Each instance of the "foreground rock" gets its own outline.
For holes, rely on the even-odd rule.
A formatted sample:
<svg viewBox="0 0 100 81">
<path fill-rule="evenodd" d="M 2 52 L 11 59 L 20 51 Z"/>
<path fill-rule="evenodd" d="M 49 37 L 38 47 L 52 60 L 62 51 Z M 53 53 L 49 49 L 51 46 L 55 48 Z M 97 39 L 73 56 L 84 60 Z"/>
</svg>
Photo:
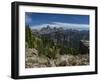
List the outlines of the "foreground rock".
<svg viewBox="0 0 100 81">
<path fill-rule="evenodd" d="M 89 65 L 89 55 L 88 54 L 80 55 L 82 54 L 75 55 L 67 54 L 61 55 L 57 55 L 57 58 L 55 59 L 50 59 L 45 56 L 40 56 L 38 55 L 38 51 L 36 49 L 26 48 L 25 61 L 25 67 L 28 68 L 32 68 L 47 67 L 52 67 L 67 66 L 74 66 L 85 65 Z"/>
</svg>

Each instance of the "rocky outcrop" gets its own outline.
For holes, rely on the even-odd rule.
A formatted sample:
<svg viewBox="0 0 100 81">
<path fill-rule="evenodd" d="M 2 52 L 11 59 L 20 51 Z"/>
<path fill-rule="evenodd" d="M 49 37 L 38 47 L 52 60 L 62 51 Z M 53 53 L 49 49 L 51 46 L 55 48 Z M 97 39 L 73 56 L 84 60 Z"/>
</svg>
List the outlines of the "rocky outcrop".
<svg viewBox="0 0 100 81">
<path fill-rule="evenodd" d="M 26 48 L 25 61 L 25 67 L 28 68 L 32 68 L 47 67 L 52 67 L 67 66 L 75 66 L 84 65 L 88 65 L 89 63 L 89 55 L 88 54 L 80 55 L 82 54 L 74 55 L 69 54 L 65 55 L 67 54 L 61 55 L 57 55 L 57 58 L 55 59 L 50 59 L 45 56 L 41 55 L 43 56 L 39 56 L 38 53 L 38 51 L 36 49 Z"/>
<path fill-rule="evenodd" d="M 82 40 L 80 41 L 80 45 L 79 49 L 81 54 L 89 54 L 89 41 L 87 40 Z"/>
<path fill-rule="evenodd" d="M 26 48 L 25 61 L 25 67 L 28 68 L 41 67 L 46 67 L 48 64 L 48 59 L 44 56 L 40 56 L 38 55 L 38 51 L 35 49 L 30 48 Z"/>
</svg>

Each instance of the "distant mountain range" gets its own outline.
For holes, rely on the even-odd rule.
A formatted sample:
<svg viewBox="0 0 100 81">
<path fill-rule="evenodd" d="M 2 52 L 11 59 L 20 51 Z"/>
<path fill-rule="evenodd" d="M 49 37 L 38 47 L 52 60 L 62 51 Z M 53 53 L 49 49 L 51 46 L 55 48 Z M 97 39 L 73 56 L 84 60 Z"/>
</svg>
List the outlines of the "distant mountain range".
<svg viewBox="0 0 100 81">
<path fill-rule="evenodd" d="M 59 45 L 60 43 L 60 45 L 64 45 L 68 47 L 76 48 L 80 48 L 79 47 L 80 40 L 89 40 L 89 30 L 85 29 L 87 30 L 83 30 L 71 29 L 66 29 L 62 27 L 52 27 L 49 25 L 45 26 L 47 27 L 43 27 L 39 30 L 35 29 L 32 29 L 33 34 L 37 34 L 43 38 L 48 38 L 46 39 L 54 40 L 52 41 Z"/>
<path fill-rule="evenodd" d="M 40 30 L 45 27 L 50 26 L 50 28 L 55 28 L 53 27 L 59 28 L 68 29 L 81 30 L 89 30 L 89 25 L 87 24 L 79 24 L 67 23 L 57 22 L 53 22 L 48 24 L 46 23 L 47 24 L 42 24 L 33 26 L 29 26 L 32 28 L 30 29 L 35 29 Z"/>
</svg>

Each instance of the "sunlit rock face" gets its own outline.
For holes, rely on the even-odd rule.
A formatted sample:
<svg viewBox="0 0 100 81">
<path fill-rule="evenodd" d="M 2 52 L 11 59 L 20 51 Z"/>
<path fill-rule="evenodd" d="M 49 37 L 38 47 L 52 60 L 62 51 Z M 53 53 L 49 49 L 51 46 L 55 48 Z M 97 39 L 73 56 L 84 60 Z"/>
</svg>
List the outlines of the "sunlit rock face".
<svg viewBox="0 0 100 81">
<path fill-rule="evenodd" d="M 69 66 L 76 66 L 85 65 L 89 65 L 89 55 L 87 54 L 80 55 L 82 54 L 74 55 L 69 55 L 71 54 L 65 55 L 67 54 L 61 55 L 57 55 L 56 59 L 49 59 L 49 58 L 44 56 L 40 56 L 38 55 L 38 51 L 35 49 L 30 48 L 26 48 L 25 63 L 25 68 L 33 68 L 48 67 L 54 67 Z"/>
</svg>

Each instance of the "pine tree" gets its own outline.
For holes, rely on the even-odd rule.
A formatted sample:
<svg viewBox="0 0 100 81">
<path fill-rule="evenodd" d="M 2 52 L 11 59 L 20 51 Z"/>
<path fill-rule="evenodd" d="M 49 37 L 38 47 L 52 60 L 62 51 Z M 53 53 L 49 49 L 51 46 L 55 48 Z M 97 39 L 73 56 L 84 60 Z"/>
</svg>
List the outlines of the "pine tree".
<svg viewBox="0 0 100 81">
<path fill-rule="evenodd" d="M 28 24 L 25 29 L 25 39 L 28 44 L 29 48 L 33 48 L 34 44 L 33 46 L 33 39 L 32 32 Z"/>
</svg>

